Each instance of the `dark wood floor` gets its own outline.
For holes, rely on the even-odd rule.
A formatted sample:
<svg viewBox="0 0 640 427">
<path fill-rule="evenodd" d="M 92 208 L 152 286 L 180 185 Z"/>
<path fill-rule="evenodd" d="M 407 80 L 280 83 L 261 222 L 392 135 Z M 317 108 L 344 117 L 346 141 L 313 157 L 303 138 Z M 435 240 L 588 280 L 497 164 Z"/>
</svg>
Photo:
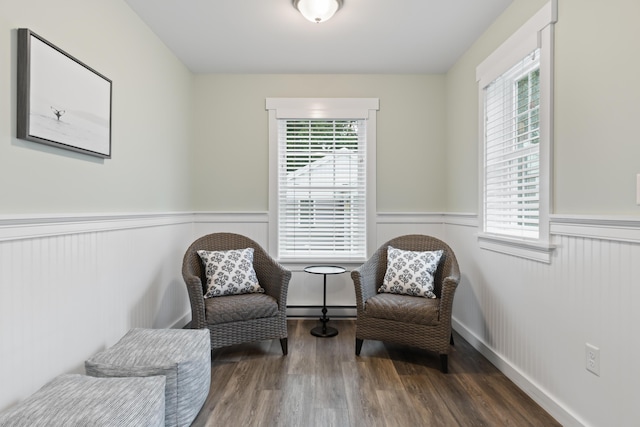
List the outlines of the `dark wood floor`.
<svg viewBox="0 0 640 427">
<path fill-rule="evenodd" d="M 556 421 L 458 335 L 454 334 L 455 344 L 449 357 L 449 374 L 441 374 L 438 356 L 421 350 L 373 341 L 365 341 L 360 356 L 355 356 L 355 320 L 333 320 L 329 323 L 339 330 L 339 335 L 332 338 L 316 338 L 308 332 L 319 323 L 315 320 L 289 320 L 289 355 L 282 356 L 279 341 L 246 344 L 215 350 L 212 354 L 212 375 L 210 393 L 193 426 L 286 426 L 297 427 L 326 426 L 412 426 L 560 426 Z"/>
</svg>

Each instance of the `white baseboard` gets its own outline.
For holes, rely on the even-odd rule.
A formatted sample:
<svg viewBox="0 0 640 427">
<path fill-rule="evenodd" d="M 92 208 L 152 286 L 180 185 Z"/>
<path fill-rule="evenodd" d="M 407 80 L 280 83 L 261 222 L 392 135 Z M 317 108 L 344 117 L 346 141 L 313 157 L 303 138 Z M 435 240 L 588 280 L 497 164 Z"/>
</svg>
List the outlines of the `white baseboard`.
<svg viewBox="0 0 640 427">
<path fill-rule="evenodd" d="M 182 316 L 177 320 L 169 326 L 169 329 L 183 329 L 191 320 L 191 312 L 190 310 Z"/>
<path fill-rule="evenodd" d="M 499 370 L 560 423 L 566 427 L 572 426 L 579 427 L 584 427 L 587 425 L 582 422 L 574 415 L 561 405 L 555 399 L 542 389 L 526 375 L 485 344 L 483 340 L 461 323 L 452 317 L 452 328 L 459 334 L 487 359 Z"/>
</svg>

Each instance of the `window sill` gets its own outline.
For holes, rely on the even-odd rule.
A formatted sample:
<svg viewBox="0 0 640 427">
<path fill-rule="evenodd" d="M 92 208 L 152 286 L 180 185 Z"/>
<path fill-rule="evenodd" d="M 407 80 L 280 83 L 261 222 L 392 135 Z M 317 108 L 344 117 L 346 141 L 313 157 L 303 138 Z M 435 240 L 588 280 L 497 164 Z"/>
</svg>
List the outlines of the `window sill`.
<svg viewBox="0 0 640 427">
<path fill-rule="evenodd" d="M 312 258 L 306 259 L 294 258 L 279 258 L 277 261 L 286 268 L 287 268 L 293 271 L 303 271 L 305 267 L 312 265 L 332 265 L 344 267 L 348 272 L 356 268 L 366 262 L 366 259 L 357 259 L 353 258 L 349 259 L 332 259 Z"/>
<path fill-rule="evenodd" d="M 283 265 L 297 266 L 320 265 L 360 265 L 366 262 L 368 260 L 365 258 L 319 258 L 310 258 L 306 259 L 296 258 L 280 258 L 276 261 Z"/>
<path fill-rule="evenodd" d="M 535 261 L 550 264 L 552 253 L 556 246 L 547 241 L 540 241 L 526 240 L 511 238 L 491 234 L 481 233 L 478 236 L 479 247 L 483 249 L 510 255 Z"/>
</svg>

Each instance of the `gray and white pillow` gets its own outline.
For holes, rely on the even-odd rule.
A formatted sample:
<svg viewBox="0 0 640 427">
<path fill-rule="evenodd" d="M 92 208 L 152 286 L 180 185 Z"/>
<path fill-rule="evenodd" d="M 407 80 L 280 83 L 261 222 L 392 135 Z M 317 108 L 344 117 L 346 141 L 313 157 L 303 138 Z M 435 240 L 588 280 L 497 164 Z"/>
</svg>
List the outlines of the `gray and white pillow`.
<svg viewBox="0 0 640 427">
<path fill-rule="evenodd" d="M 383 284 L 378 291 L 381 292 L 419 296 L 430 298 L 436 298 L 434 291 L 434 275 L 436 271 L 440 260 L 443 254 L 442 250 L 424 252 L 403 250 L 388 246 L 387 255 L 387 269 L 383 280 Z"/>
<path fill-rule="evenodd" d="M 235 295 L 249 293 L 263 293 L 264 289 L 259 284 L 253 265 L 253 260 L 254 248 L 247 248 L 245 249 L 223 251 L 208 251 L 202 250 L 196 251 L 204 263 L 207 282 L 207 290 L 204 296 L 206 298 L 229 295 Z"/>
</svg>

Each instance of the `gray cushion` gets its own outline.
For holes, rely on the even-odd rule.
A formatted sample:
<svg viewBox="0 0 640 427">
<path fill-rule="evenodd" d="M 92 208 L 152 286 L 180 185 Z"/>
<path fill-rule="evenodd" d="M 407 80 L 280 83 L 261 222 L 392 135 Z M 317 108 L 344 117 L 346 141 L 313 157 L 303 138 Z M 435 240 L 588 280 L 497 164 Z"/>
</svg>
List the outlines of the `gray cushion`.
<svg viewBox="0 0 640 427">
<path fill-rule="evenodd" d="M 218 324 L 239 321 L 243 321 L 255 319 L 272 317 L 279 315 L 277 300 L 269 295 L 256 293 L 250 294 L 234 295 L 211 298 L 205 300 L 206 319 L 209 324 Z"/>
<path fill-rule="evenodd" d="M 436 325 L 439 321 L 439 311 L 440 299 L 431 299 L 420 297 L 404 295 L 384 293 L 380 293 L 370 298 L 365 302 L 365 312 L 367 316 L 414 324 L 431 325 Z"/>
<path fill-rule="evenodd" d="M 132 329 L 112 347 L 97 354 L 85 362 L 85 368 L 88 375 L 103 377 L 114 377 L 166 375 L 165 426 L 189 426 L 197 415 L 208 395 L 211 377 L 210 335 L 207 329 Z"/>
<path fill-rule="evenodd" d="M 102 426 L 136 427 L 145 426 L 164 426 L 165 409 L 164 404 L 165 377 L 161 376 L 138 378 L 97 378 L 74 374 L 60 375 L 20 403 L 0 414 L 0 426 L 21 427 L 46 426 L 50 427 L 89 426 L 95 427 Z"/>
</svg>

